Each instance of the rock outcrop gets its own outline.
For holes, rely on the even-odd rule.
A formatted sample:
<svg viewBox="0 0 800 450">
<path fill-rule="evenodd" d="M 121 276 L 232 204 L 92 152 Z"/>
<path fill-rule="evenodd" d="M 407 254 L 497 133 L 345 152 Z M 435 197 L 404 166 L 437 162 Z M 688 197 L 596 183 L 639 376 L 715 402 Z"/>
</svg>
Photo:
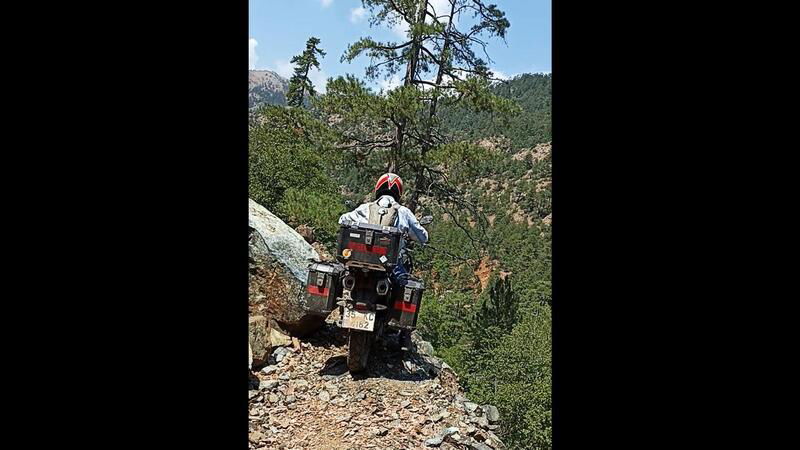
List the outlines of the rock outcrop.
<svg viewBox="0 0 800 450">
<path fill-rule="evenodd" d="M 250 234 L 249 239 L 249 286 L 250 342 L 255 362 L 263 361 L 274 345 L 280 345 L 272 341 L 285 339 L 287 335 L 302 336 L 314 331 L 322 325 L 324 318 L 307 314 L 304 308 L 306 283 L 309 262 L 321 259 L 320 255 L 297 232 L 268 210 L 251 199 L 249 209 Z"/>
</svg>

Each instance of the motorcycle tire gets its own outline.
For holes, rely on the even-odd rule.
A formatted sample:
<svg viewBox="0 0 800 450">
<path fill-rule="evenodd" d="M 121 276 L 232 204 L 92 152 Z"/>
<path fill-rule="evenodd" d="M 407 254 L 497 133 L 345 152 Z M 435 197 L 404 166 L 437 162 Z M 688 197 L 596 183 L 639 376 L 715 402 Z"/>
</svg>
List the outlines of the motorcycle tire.
<svg viewBox="0 0 800 450">
<path fill-rule="evenodd" d="M 367 367 L 370 351 L 375 337 L 374 333 L 356 330 L 350 330 L 348 346 L 349 350 L 347 361 L 348 369 L 353 373 L 363 372 Z"/>
</svg>

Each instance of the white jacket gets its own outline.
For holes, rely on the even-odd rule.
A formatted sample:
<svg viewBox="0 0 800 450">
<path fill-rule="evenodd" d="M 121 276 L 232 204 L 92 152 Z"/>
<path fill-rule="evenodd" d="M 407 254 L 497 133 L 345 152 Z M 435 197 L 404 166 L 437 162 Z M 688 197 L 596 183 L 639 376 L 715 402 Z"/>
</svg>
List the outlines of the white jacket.
<svg viewBox="0 0 800 450">
<path fill-rule="evenodd" d="M 428 233 L 420 224 L 418 220 L 412 212 L 406 207 L 401 205 L 398 209 L 397 217 L 394 226 L 402 231 L 408 231 L 411 238 L 423 244 L 428 242 Z M 364 203 L 353 211 L 342 215 L 339 220 L 339 224 L 345 224 L 346 222 L 357 223 L 367 223 L 369 214 L 369 203 Z M 377 200 L 380 207 L 389 207 L 396 203 L 393 197 L 389 195 L 383 195 Z"/>
</svg>

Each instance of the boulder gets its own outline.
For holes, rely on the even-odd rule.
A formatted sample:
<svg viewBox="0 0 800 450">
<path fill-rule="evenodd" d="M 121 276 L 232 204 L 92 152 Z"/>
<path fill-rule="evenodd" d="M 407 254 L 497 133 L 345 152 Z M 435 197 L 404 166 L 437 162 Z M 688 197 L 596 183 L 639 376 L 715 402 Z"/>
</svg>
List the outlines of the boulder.
<svg viewBox="0 0 800 450">
<path fill-rule="evenodd" d="M 263 316 L 250 316 L 248 322 L 249 340 L 249 344 L 251 356 L 250 368 L 259 367 L 266 363 L 269 357 L 271 350 L 271 346 L 269 338 L 269 328 L 267 319 Z"/>
<path fill-rule="evenodd" d="M 471 402 L 466 401 L 468 402 L 464 402 L 464 406 L 467 413 L 471 414 L 475 413 L 478 407 L 479 406 L 475 403 Z"/>
<path fill-rule="evenodd" d="M 279 347 L 283 348 L 284 346 L 291 345 L 292 341 L 290 336 L 288 336 L 280 332 L 277 328 L 271 327 L 269 335 L 269 342 L 272 347 Z"/>
<path fill-rule="evenodd" d="M 495 406 L 491 405 L 484 405 L 482 407 L 485 412 L 487 418 L 489 422 L 493 424 L 499 422 L 500 418 L 499 411 Z"/>
<path fill-rule="evenodd" d="M 259 390 L 271 390 L 277 387 L 279 383 L 275 380 L 263 380 L 265 381 L 260 381 L 259 386 Z"/>
<path fill-rule="evenodd" d="M 261 205 L 250 199 L 249 204 L 249 308 L 251 316 L 260 316 L 266 318 L 266 324 L 260 320 L 256 326 L 279 329 L 280 333 L 298 336 L 303 336 L 318 329 L 324 323 L 324 318 L 308 314 L 305 310 L 305 293 L 309 262 L 320 260 L 318 252 L 310 245 L 293 229 Z M 255 332 L 251 329 L 251 337 L 255 334 L 271 335 L 269 330 L 262 330 Z M 253 343 L 254 357 L 258 357 L 257 344 Z"/>
<path fill-rule="evenodd" d="M 445 438 L 453 434 L 458 433 L 459 429 L 458 427 L 450 427 L 442 430 L 433 437 L 425 441 L 424 444 L 429 447 L 438 447 L 441 445 Z"/>
</svg>

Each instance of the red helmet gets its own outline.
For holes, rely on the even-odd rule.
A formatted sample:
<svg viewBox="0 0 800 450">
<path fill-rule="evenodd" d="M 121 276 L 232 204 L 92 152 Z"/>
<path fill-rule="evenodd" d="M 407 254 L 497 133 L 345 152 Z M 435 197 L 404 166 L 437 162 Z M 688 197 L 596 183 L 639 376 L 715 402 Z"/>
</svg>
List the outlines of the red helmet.
<svg viewBox="0 0 800 450">
<path fill-rule="evenodd" d="M 383 195 L 392 195 L 396 201 L 399 201 L 403 191 L 403 181 L 399 176 L 393 173 L 385 173 L 378 180 L 375 187 L 375 197 L 378 198 Z"/>
</svg>

